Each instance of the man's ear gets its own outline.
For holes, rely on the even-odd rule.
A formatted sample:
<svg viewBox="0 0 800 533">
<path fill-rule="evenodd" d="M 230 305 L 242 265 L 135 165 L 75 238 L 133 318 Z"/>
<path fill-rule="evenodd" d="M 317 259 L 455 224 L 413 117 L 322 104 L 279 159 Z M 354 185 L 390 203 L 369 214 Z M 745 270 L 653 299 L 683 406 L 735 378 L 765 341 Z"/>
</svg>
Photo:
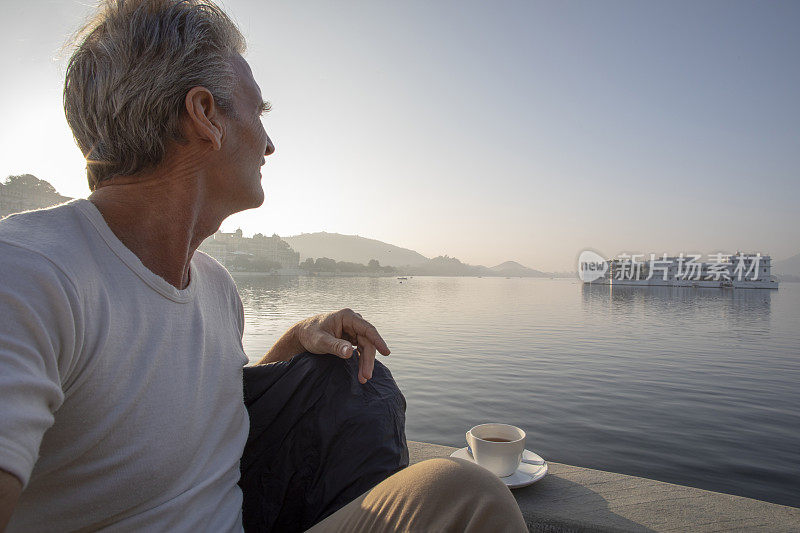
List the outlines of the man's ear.
<svg viewBox="0 0 800 533">
<path fill-rule="evenodd" d="M 222 139 L 224 135 L 224 128 L 222 124 L 220 111 L 210 91 L 204 87 L 198 86 L 190 89 L 185 98 L 185 107 L 187 115 L 185 126 L 189 135 L 204 141 L 210 142 L 213 150 L 220 150 Z"/>
</svg>

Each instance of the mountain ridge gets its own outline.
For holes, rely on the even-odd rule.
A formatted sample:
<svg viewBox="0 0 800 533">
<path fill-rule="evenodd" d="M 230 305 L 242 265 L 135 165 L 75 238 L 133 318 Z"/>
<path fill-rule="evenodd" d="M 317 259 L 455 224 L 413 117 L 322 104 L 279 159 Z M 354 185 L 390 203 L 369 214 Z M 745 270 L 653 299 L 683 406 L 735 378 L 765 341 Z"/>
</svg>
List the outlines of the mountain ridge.
<svg viewBox="0 0 800 533">
<path fill-rule="evenodd" d="M 506 261 L 493 267 L 463 263 L 458 259 L 447 255 L 428 258 L 411 249 L 403 248 L 381 241 L 356 235 L 322 232 L 314 232 L 281 238 L 299 253 L 302 261 L 308 258 L 318 259 L 323 257 L 339 261 L 355 262 L 365 264 L 374 259 L 384 266 L 392 266 L 401 270 L 405 273 L 415 275 L 495 276 L 518 277 L 549 277 L 549 274 L 527 267 L 515 261 Z"/>
<path fill-rule="evenodd" d="M 545 277 L 549 276 L 549 274 L 531 268 L 514 261 L 507 261 L 489 268 L 500 275 L 509 276 Z"/>
<path fill-rule="evenodd" d="M 325 257 L 339 261 L 347 261 L 367 264 L 370 260 L 374 259 L 384 266 L 414 266 L 423 264 L 430 259 L 413 250 L 396 246 L 385 242 L 356 235 L 346 235 L 337 233 L 315 232 L 292 236 L 282 237 L 294 250 L 300 253 L 301 261 L 309 257 L 316 258 Z"/>
</svg>

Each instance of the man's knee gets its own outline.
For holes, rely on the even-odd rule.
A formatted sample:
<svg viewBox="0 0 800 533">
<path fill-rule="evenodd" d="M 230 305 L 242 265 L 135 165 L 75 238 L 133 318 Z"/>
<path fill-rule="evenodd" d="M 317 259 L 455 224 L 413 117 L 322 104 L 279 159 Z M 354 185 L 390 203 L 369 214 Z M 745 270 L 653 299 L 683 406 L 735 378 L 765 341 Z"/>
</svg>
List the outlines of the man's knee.
<svg viewBox="0 0 800 533">
<path fill-rule="evenodd" d="M 500 497 L 506 500 L 510 493 L 509 490 L 499 478 L 487 470 L 469 461 L 452 458 L 437 458 L 420 462 L 406 469 L 404 473 L 410 478 L 408 482 L 426 492 L 452 493 L 465 491 L 487 497 Z"/>
<path fill-rule="evenodd" d="M 487 470 L 468 461 L 450 458 L 438 458 L 417 463 L 396 474 L 367 494 L 363 503 L 367 508 L 392 510 L 392 521 L 402 529 L 413 529 L 429 530 L 433 527 L 442 531 L 523 531 L 527 529 L 516 501 L 510 491 L 499 478 Z"/>
<path fill-rule="evenodd" d="M 405 400 L 390 371 L 381 362 L 376 360 L 370 387 L 366 389 L 358 382 L 358 361 L 356 356 L 345 360 L 333 355 L 321 355 L 304 352 L 293 357 L 289 361 L 244 368 L 244 378 L 245 402 L 248 406 L 265 394 L 272 394 L 283 389 L 292 390 L 302 387 L 320 392 L 324 390 L 327 394 L 336 393 L 339 401 L 367 395 L 371 400 L 382 399 L 399 401 L 405 411 Z"/>
</svg>

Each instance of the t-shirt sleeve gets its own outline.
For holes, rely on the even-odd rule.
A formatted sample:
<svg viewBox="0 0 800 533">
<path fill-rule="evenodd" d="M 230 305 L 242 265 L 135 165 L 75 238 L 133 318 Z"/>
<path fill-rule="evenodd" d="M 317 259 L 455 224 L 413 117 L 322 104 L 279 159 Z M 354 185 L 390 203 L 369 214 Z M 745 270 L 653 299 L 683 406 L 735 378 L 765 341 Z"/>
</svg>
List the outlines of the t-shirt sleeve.
<svg viewBox="0 0 800 533">
<path fill-rule="evenodd" d="M 26 487 L 37 458 L 44 433 L 54 422 L 54 414 L 64 400 L 62 385 L 73 363 L 79 331 L 78 297 L 74 285 L 58 268 L 43 256 L 20 247 L 0 242 L 0 422 L 0 468 L 14 474 Z"/>
</svg>

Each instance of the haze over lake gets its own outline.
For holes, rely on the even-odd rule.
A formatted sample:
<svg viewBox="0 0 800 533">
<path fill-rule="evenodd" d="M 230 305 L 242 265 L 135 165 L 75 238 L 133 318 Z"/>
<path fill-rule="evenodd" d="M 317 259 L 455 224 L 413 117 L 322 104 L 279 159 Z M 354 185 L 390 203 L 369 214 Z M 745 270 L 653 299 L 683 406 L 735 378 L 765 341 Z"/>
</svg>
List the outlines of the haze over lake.
<svg viewBox="0 0 800 533">
<path fill-rule="evenodd" d="M 377 326 L 393 351 L 391 357 L 379 359 L 389 367 L 407 398 L 407 438 L 462 447 L 465 431 L 473 425 L 491 420 L 516 424 L 529 432 L 529 447 L 549 460 L 646 477 L 800 507 L 800 351 L 800 283 L 783 283 L 779 291 L 587 286 L 572 280 L 416 277 L 402 283 L 393 278 L 262 277 L 237 279 L 246 314 L 244 349 L 253 362 L 294 322 L 309 315 L 348 306 L 360 312 Z"/>
</svg>

